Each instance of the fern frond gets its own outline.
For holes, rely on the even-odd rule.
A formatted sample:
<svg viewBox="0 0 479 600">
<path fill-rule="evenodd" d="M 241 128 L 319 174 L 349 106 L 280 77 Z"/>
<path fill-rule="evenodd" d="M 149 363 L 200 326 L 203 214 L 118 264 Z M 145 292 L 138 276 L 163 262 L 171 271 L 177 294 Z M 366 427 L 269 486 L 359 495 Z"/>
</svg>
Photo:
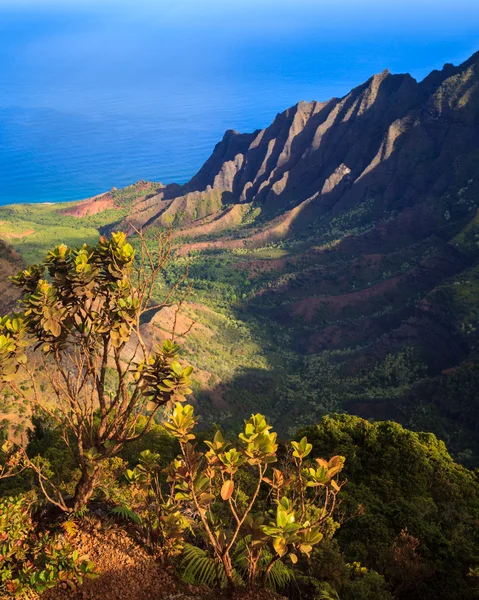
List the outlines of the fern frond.
<svg viewBox="0 0 479 600">
<path fill-rule="evenodd" d="M 134 511 L 125 505 L 118 505 L 112 509 L 112 513 L 120 517 L 125 520 L 129 520 L 135 523 L 141 523 L 141 517 Z"/>
<path fill-rule="evenodd" d="M 61 526 L 68 537 L 75 537 L 78 533 L 79 528 L 76 522 L 72 520 L 67 520 L 62 523 Z"/>
<path fill-rule="evenodd" d="M 336 590 L 331 586 L 327 583 L 323 583 L 322 588 L 318 596 L 318 600 L 340 600 L 339 596 Z"/>
<path fill-rule="evenodd" d="M 83 507 L 76 511 L 72 513 L 71 513 L 73 518 L 83 518 L 89 511 L 88 507 L 87 506 L 83 506 Z"/>
<path fill-rule="evenodd" d="M 180 567 L 182 571 L 181 577 L 186 583 L 200 585 L 204 585 L 211 588 L 214 587 L 226 588 L 228 583 L 222 563 L 218 560 L 210 557 L 207 552 L 191 544 L 185 544 L 183 549 Z M 242 577 L 234 569 L 233 576 L 239 586 L 244 584 Z"/>
<path fill-rule="evenodd" d="M 281 561 L 277 561 L 274 565 L 267 577 L 266 586 L 274 591 L 279 591 L 294 579 L 295 575 L 293 570 Z M 232 558 L 235 566 L 242 575 L 245 580 L 248 575 L 248 564 L 247 547 L 251 540 L 251 536 L 248 535 L 238 542 L 235 553 Z M 274 557 L 268 548 L 264 548 L 258 564 L 258 572 L 264 572 Z"/>
<path fill-rule="evenodd" d="M 274 591 L 278 591 L 282 589 L 289 583 L 294 579 L 294 574 L 293 570 L 280 560 L 275 563 L 267 577 L 266 583 L 268 588 L 272 589 Z"/>
<path fill-rule="evenodd" d="M 226 579 L 224 569 L 218 567 L 218 562 L 210 557 L 204 550 L 190 544 L 185 544 L 183 549 L 181 565 L 182 571 L 182 578 L 186 583 L 204 585 L 212 588 L 217 582 L 222 587 L 226 584 Z"/>
</svg>

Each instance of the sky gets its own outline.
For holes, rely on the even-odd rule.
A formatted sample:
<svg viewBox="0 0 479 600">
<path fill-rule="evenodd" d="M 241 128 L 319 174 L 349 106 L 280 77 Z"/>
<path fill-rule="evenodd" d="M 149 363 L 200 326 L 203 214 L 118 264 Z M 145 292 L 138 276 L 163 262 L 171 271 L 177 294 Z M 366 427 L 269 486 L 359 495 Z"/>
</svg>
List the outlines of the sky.
<svg viewBox="0 0 479 600">
<path fill-rule="evenodd" d="M 179 63 L 190 76 L 208 69 L 217 69 L 219 77 L 225 77 L 229 58 L 234 66 L 264 74 L 265 59 L 272 62 L 271 68 L 278 68 L 272 59 L 276 50 L 280 59 L 286 47 L 297 60 L 296 69 L 301 69 L 301 53 L 308 42 L 316 55 L 323 48 L 323 60 L 318 59 L 318 67 L 354 71 L 362 63 L 383 63 L 392 70 L 406 70 L 421 78 L 447 55 L 452 63 L 460 61 L 479 47 L 479 0 L 467 0 L 186 0 L 0 0 L 0 49 L 12 68 L 19 62 L 37 68 L 69 75 L 64 71 L 79 68 L 94 57 L 97 70 L 107 72 L 110 65 L 137 59 L 139 50 L 145 57 L 144 69 L 149 67 L 148 55 L 161 53 L 160 68 L 168 72 L 169 61 L 177 70 Z M 243 50 L 257 48 L 259 53 L 252 65 L 250 53 Z M 58 56 L 58 43 L 64 39 L 63 54 Z M 243 52 L 248 64 L 237 63 Z M 123 43 L 117 43 L 120 35 Z"/>
</svg>

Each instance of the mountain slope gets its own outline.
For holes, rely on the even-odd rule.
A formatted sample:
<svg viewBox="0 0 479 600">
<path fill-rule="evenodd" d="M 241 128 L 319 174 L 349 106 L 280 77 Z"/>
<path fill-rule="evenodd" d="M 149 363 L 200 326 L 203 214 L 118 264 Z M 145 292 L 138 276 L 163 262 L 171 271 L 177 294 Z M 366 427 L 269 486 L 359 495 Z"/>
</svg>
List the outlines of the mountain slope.
<svg viewBox="0 0 479 600">
<path fill-rule="evenodd" d="M 280 376 L 289 393 L 272 392 L 277 396 L 292 396 L 295 402 L 275 399 L 270 408 L 281 422 L 308 420 L 312 414 L 342 407 L 365 416 L 402 418 L 412 427 L 409 392 L 425 374 L 441 388 L 443 373 L 453 368 L 457 379 L 464 362 L 466 383 L 476 360 L 478 337 L 475 330 L 479 317 L 479 299 L 475 295 L 479 259 L 476 215 L 479 204 L 479 53 L 458 67 L 448 65 L 419 83 L 408 75 L 392 75 L 387 71 L 375 76 L 343 98 L 323 103 L 300 103 L 279 115 L 267 129 L 249 134 L 228 131 L 197 175 L 181 190 L 181 194 L 226 194 L 225 206 L 210 214 L 207 227 L 203 218 L 191 218 L 187 227 L 180 223 L 175 235 L 191 238 L 180 246 L 179 253 L 203 252 L 206 262 L 211 251 L 239 258 L 231 266 L 247 274 L 251 286 L 235 314 L 274 323 L 285 332 L 286 346 L 304 358 L 295 363 L 304 378 L 313 360 L 326 361 L 334 371 L 332 382 L 342 380 L 341 391 L 329 403 L 330 383 L 321 379 L 316 393 L 296 390 Z M 229 231 L 214 225 L 231 212 L 230 204 L 244 206 L 243 223 L 232 225 Z M 445 414 L 443 400 L 440 411 L 441 433 L 449 429 L 441 421 L 459 422 L 465 415 L 463 408 L 453 415 Z M 282 259 L 257 257 L 273 245 L 282 249 Z M 468 407 L 468 418 L 479 424 L 479 407 Z M 462 444 L 474 445 L 466 436 Z M 266 380 L 263 390 L 272 384 Z"/>
<path fill-rule="evenodd" d="M 17 290 L 10 285 L 9 277 L 17 273 L 23 267 L 23 261 L 17 252 L 0 239 L 0 288 L 1 308 L 2 312 L 9 312 L 13 311 L 19 296 Z"/>
<path fill-rule="evenodd" d="M 267 129 L 246 134 L 228 130 L 200 171 L 185 186 L 143 182 L 64 208 L 55 208 L 59 225 L 83 224 L 100 232 L 120 228 L 131 231 L 139 227 L 152 232 L 166 226 L 172 226 L 176 253 L 165 274 L 165 283 L 172 283 L 187 263 L 194 290 L 186 309 L 189 316 L 203 325 L 191 332 L 185 347 L 202 375 L 196 391 L 207 419 L 228 423 L 260 407 L 282 431 L 317 420 L 323 413 L 345 409 L 369 418 L 397 418 L 411 427 L 431 428 L 452 444 L 451 450 L 479 463 L 479 404 L 468 399 L 476 377 L 479 343 L 479 52 L 460 66 L 446 65 L 419 83 L 408 75 L 393 75 L 385 70 L 344 96 L 325 102 L 301 102 L 278 115 Z M 7 220 L 12 210 L 2 210 L 0 219 Z M 448 389 L 449 399 L 434 391 Z M 22 253 L 23 246 L 12 238 L 11 242 Z M 34 216 L 41 228 L 42 214 Z"/>
</svg>

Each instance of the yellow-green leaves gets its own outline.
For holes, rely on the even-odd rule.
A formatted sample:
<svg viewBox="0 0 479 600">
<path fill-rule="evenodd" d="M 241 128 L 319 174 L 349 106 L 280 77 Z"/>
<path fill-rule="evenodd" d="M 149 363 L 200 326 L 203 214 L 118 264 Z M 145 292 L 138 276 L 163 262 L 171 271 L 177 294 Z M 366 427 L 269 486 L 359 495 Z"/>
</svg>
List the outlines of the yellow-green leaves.
<svg viewBox="0 0 479 600">
<path fill-rule="evenodd" d="M 295 514 L 292 503 L 287 497 L 283 497 L 277 504 L 276 519 L 274 524 L 261 526 L 262 531 L 267 535 L 271 537 L 273 547 L 277 554 L 282 557 L 288 553 L 288 546 L 290 547 L 301 539 L 297 532 L 302 528 L 301 523 L 297 523 Z"/>
<path fill-rule="evenodd" d="M 131 245 L 126 242 L 126 235 L 121 232 L 112 234 L 110 239 L 102 237 L 95 246 L 84 245 L 74 250 L 61 243 L 49 252 L 43 265 L 33 265 L 11 279 L 15 284 L 23 288 L 25 294 L 23 302 L 28 333 L 49 352 L 60 349 L 73 337 L 88 339 L 88 345 L 103 344 L 105 334 L 109 337 L 114 348 L 120 348 L 130 339 L 132 326 L 136 321 L 140 304 L 129 275 L 133 264 L 135 253 Z M 42 279 L 46 267 L 50 279 Z"/>
<path fill-rule="evenodd" d="M 113 348 L 118 348 L 126 344 L 129 339 L 130 335 L 130 327 L 124 323 L 120 323 L 115 329 L 111 329 L 109 334 Z"/>
<path fill-rule="evenodd" d="M 289 523 L 295 523 L 295 517 L 291 501 L 287 497 L 283 497 L 278 503 L 276 517 L 276 522 L 277 526 L 283 528 Z"/>
<path fill-rule="evenodd" d="M 319 457 L 316 460 L 318 467 L 316 468 L 310 467 L 304 470 L 304 474 L 308 480 L 306 485 L 309 487 L 313 487 L 324 486 L 330 484 L 335 491 L 339 491 L 340 487 L 332 478 L 339 473 L 342 469 L 345 461 L 344 457 L 338 456 L 334 456 L 328 461 Z"/>
<path fill-rule="evenodd" d="M 256 414 L 251 416 L 249 420 L 245 421 L 245 428 L 243 433 L 239 434 L 239 438 L 243 446 L 243 451 L 249 464 L 254 465 L 258 465 L 263 463 L 268 464 L 276 461 L 276 453 L 278 446 L 276 442 L 277 433 L 270 433 L 271 426 L 268 425 L 264 416 L 260 414 Z"/>
<path fill-rule="evenodd" d="M 221 431 L 219 429 L 215 434 L 213 441 L 205 440 L 205 444 L 211 449 L 205 455 L 207 459 L 210 463 L 214 463 L 218 461 L 218 456 L 226 451 L 230 444 L 225 441 Z"/>
<path fill-rule="evenodd" d="M 300 459 L 303 459 L 309 455 L 312 449 L 312 444 L 308 443 L 307 438 L 303 437 L 300 442 L 292 441 L 291 444 L 294 450 L 293 452 L 293 456 Z"/>
<path fill-rule="evenodd" d="M 186 395 L 192 394 L 190 376 L 193 371 L 191 366 L 183 368 L 181 364 L 176 360 L 179 347 L 171 342 L 167 341 L 162 346 L 158 346 L 156 353 L 150 356 L 148 360 L 137 365 L 134 375 L 135 379 L 143 384 L 143 392 L 145 396 L 158 405 L 162 405 L 166 404 L 168 408 L 172 405 L 173 401 L 182 402 L 186 401 Z"/>
<path fill-rule="evenodd" d="M 133 470 L 127 469 L 125 475 L 126 480 L 131 484 L 145 487 L 149 485 L 153 476 L 159 467 L 159 463 L 160 455 L 147 449 L 140 453 L 140 458 L 139 463 Z"/>
<path fill-rule="evenodd" d="M 51 250 L 47 253 L 46 262 L 54 262 L 60 260 L 65 260 L 70 253 L 71 253 L 71 249 L 66 245 L 62 243 Z"/>
<path fill-rule="evenodd" d="M 300 552 L 309 555 L 314 545 L 318 544 L 323 538 L 320 526 L 313 526 L 308 522 L 301 523 L 296 521 L 296 516 L 293 504 L 287 497 L 283 497 L 277 504 L 276 520 L 274 524 L 266 525 L 261 527 L 262 531 L 267 535 L 271 537 L 273 548 L 280 557 L 284 556 L 289 552 L 289 558 L 294 565 L 298 560 L 295 552 Z"/>
<path fill-rule="evenodd" d="M 89 254 L 86 249 L 81 249 L 78 253 L 74 260 L 75 268 L 76 273 L 79 273 L 87 275 L 91 273 L 92 269 L 92 265 L 89 262 Z"/>
<path fill-rule="evenodd" d="M 182 442 L 185 443 L 190 440 L 195 439 L 195 434 L 190 433 L 196 423 L 193 406 L 188 404 L 184 405 L 178 402 L 176 404 L 174 409 L 168 420 L 164 422 L 164 426 L 178 439 Z"/>
<path fill-rule="evenodd" d="M 237 449 L 233 448 L 218 455 L 218 459 L 225 469 L 228 474 L 233 475 L 241 466 L 245 462 L 245 458 Z"/>
<path fill-rule="evenodd" d="M 7 316 L 0 318 L 0 386 L 12 381 L 15 377 L 19 366 L 26 363 L 27 358 L 24 352 L 26 345 L 24 338 L 25 327 L 23 318 L 19 315 L 15 315 L 11 318 Z"/>
<path fill-rule="evenodd" d="M 299 550 L 308 556 L 311 551 L 313 546 L 319 543 L 323 538 L 323 534 L 320 530 L 320 528 L 316 526 L 317 527 L 312 527 L 306 528 L 306 530 L 301 532 L 300 538 L 301 542 L 299 545 Z"/>
<path fill-rule="evenodd" d="M 126 240 L 126 234 L 122 232 L 113 232 L 111 236 L 110 240 L 102 237 L 97 247 L 103 263 L 106 268 L 104 272 L 107 277 L 113 279 L 121 279 L 125 271 L 129 270 L 133 264 L 135 253 L 133 248 Z"/>
<path fill-rule="evenodd" d="M 164 424 L 181 442 L 181 455 L 165 469 L 171 492 L 171 500 L 187 515 L 198 514 L 197 525 L 202 544 L 206 543 L 218 561 L 231 565 L 232 558 L 247 542 L 248 550 L 254 558 L 249 576 L 253 582 L 263 568 L 262 574 L 279 559 L 297 563 L 301 553 L 309 556 L 314 546 L 322 541 L 325 530 L 329 535 L 336 525 L 332 519 L 335 504 L 334 499 L 341 486 L 333 478 L 342 468 L 344 458 L 337 456 L 328 461 L 318 460 L 315 469 L 310 461 L 303 463 L 313 448 L 305 438 L 293 444 L 293 452 L 285 456 L 284 462 L 269 473 L 270 463 L 276 461 L 277 444 L 275 435 L 262 414 L 252 415 L 245 423 L 244 431 L 239 435 L 240 444 L 235 447 L 225 440 L 221 431 L 216 431 L 213 440 L 204 440 L 209 450 L 205 453 L 196 450 L 197 445 L 188 441 L 194 437 L 191 431 L 195 423 L 193 407 L 177 403 L 169 422 Z M 263 483 L 269 485 L 275 493 L 264 494 L 261 489 Z M 314 488 L 321 484 L 329 487 L 325 493 Z M 272 519 L 272 501 L 276 510 Z M 258 559 L 268 557 L 263 564 Z"/>
<path fill-rule="evenodd" d="M 43 277 L 45 269 L 43 265 L 37 265 L 33 264 L 16 275 L 10 278 L 11 282 L 18 287 L 22 287 L 25 293 L 33 293 L 38 285 L 39 280 Z"/>
</svg>

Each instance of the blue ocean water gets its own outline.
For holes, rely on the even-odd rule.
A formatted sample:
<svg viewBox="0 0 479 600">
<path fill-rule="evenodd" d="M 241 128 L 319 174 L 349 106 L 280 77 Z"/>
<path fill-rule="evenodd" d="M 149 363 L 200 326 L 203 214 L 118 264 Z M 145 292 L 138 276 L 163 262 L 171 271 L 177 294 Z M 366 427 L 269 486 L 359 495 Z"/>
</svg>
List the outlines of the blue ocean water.
<svg viewBox="0 0 479 600">
<path fill-rule="evenodd" d="M 394 72 L 410 72 L 418 79 L 447 62 L 459 63 L 479 48 L 479 3 L 472 0 L 425 0 L 379 1 L 273 0 L 202 0 L 151 1 L 91 0 L 60 2 L 53 0 L 0 0 L 0 203 L 65 201 L 83 198 L 142 179 L 184 183 L 199 169 L 227 128 L 249 131 L 267 126 L 277 113 L 300 100 L 323 100 L 344 94 L 374 73 L 387 68 Z"/>
</svg>

